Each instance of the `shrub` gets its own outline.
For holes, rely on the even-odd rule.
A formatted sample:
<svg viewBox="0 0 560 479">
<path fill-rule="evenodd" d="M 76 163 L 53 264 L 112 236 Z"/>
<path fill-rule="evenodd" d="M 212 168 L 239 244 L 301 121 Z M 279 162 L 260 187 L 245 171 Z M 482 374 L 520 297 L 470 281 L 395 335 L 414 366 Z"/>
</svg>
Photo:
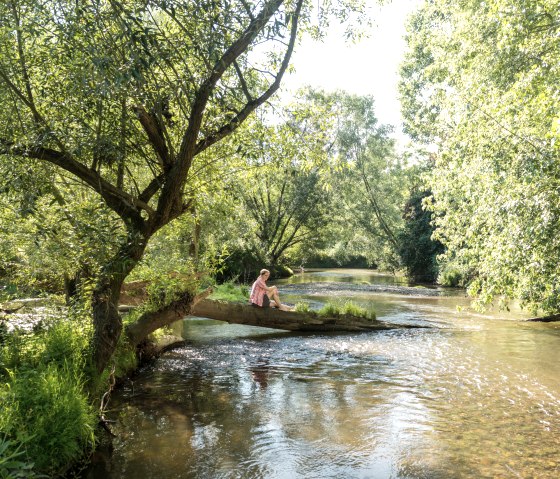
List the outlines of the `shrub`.
<svg viewBox="0 0 560 479">
<path fill-rule="evenodd" d="M 468 282 L 468 275 L 466 274 L 458 268 L 448 264 L 443 267 L 443 268 L 438 277 L 438 283 L 444 286 L 453 287 L 464 287 Z"/>
</svg>

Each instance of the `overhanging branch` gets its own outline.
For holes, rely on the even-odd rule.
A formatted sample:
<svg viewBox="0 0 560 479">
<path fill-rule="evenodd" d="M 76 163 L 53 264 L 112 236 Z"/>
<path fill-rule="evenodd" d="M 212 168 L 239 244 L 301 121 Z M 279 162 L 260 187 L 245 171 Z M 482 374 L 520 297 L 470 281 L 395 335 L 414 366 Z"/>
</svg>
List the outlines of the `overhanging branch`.
<svg viewBox="0 0 560 479">
<path fill-rule="evenodd" d="M 65 170 L 84 181 L 94 190 L 101 195 L 109 207 L 125 220 L 131 219 L 143 225 L 144 221 L 140 214 L 139 209 L 144 209 L 149 215 L 153 215 L 154 211 L 145 203 L 135 198 L 114 186 L 99 175 L 96 171 L 89 168 L 77 161 L 67 154 L 47 148 L 39 146 L 32 147 L 20 146 L 6 140 L 0 138 L 0 155 L 13 155 L 25 158 L 32 158 L 48 162 L 57 166 Z"/>
<path fill-rule="evenodd" d="M 187 130 L 184 135 L 178 157 L 179 168 L 182 174 L 186 174 L 194 156 L 201 151 L 198 147 L 197 142 L 204 112 L 211 93 L 225 72 L 241 54 L 245 51 L 284 1 L 282 0 L 269 0 L 237 40 L 231 44 L 214 66 L 209 76 L 200 87 L 194 100 Z M 244 119 L 258 106 L 263 103 L 266 99 L 259 102 L 250 102 L 252 108 L 245 114 Z M 234 129 L 231 129 L 216 140 L 221 139 Z M 298 7 L 298 13 L 303 0 L 299 0 Z M 293 22 L 297 24 L 297 13 Z M 235 118 L 243 114 L 242 110 Z"/>
<path fill-rule="evenodd" d="M 283 61 L 274 81 L 266 91 L 260 96 L 254 100 L 247 102 L 244 108 L 227 123 L 215 132 L 197 143 L 195 153 L 195 155 L 203 151 L 237 129 L 241 124 L 254 110 L 265 102 L 277 91 L 280 86 L 282 78 L 289 65 L 289 63 L 294 47 L 297 34 L 298 21 L 302 6 L 303 0 L 299 0 L 296 6 L 296 10 L 292 16 L 292 21 L 290 39 Z"/>
</svg>

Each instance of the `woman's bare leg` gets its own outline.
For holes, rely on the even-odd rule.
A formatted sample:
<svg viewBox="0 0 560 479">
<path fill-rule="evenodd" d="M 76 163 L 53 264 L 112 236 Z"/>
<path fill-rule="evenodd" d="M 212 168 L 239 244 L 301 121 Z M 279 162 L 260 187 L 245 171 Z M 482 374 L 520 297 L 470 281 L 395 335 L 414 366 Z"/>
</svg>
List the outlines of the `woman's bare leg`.
<svg viewBox="0 0 560 479">
<path fill-rule="evenodd" d="M 281 303 L 276 286 L 273 286 L 269 293 L 271 298 L 274 301 L 271 301 L 271 306 L 274 306 L 278 307 L 278 309 L 285 311 L 289 311 L 289 308 Z M 272 302 L 276 303 L 273 305 Z"/>
</svg>

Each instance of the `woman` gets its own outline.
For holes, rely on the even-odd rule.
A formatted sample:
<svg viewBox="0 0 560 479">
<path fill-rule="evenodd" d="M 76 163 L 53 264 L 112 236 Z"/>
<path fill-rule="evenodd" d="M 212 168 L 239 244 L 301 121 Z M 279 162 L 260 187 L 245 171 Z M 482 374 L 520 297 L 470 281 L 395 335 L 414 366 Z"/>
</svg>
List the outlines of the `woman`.
<svg viewBox="0 0 560 479">
<path fill-rule="evenodd" d="M 252 286 L 250 297 L 250 301 L 253 306 L 262 307 L 276 307 L 283 311 L 289 311 L 290 308 L 282 304 L 279 298 L 277 287 L 275 286 L 267 287 L 266 282 L 270 275 L 269 271 L 265 269 L 262 269 L 259 276 Z"/>
</svg>

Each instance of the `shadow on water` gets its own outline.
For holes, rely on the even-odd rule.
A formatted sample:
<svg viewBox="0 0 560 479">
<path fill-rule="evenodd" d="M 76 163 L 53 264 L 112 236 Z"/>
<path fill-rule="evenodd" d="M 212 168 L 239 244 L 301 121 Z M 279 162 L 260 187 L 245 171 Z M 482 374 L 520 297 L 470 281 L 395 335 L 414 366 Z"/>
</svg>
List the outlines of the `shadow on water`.
<svg viewBox="0 0 560 479">
<path fill-rule="evenodd" d="M 359 294 L 355 299 L 367 304 L 372 303 L 384 320 L 427 322 L 433 329 L 385 331 L 338 335 L 297 334 L 191 318 L 178 324 L 187 342 L 142 370 L 134 381 L 113 395 L 111 416 L 115 421 L 116 444 L 110 461 L 86 472 L 87 478 L 322 478 L 473 478 L 516 477 L 560 478 L 560 343 L 559 325 L 515 322 L 506 317 L 459 312 L 455 306 L 465 307 L 462 298 L 415 298 Z M 312 296 L 318 304 L 328 299 Z"/>
</svg>

